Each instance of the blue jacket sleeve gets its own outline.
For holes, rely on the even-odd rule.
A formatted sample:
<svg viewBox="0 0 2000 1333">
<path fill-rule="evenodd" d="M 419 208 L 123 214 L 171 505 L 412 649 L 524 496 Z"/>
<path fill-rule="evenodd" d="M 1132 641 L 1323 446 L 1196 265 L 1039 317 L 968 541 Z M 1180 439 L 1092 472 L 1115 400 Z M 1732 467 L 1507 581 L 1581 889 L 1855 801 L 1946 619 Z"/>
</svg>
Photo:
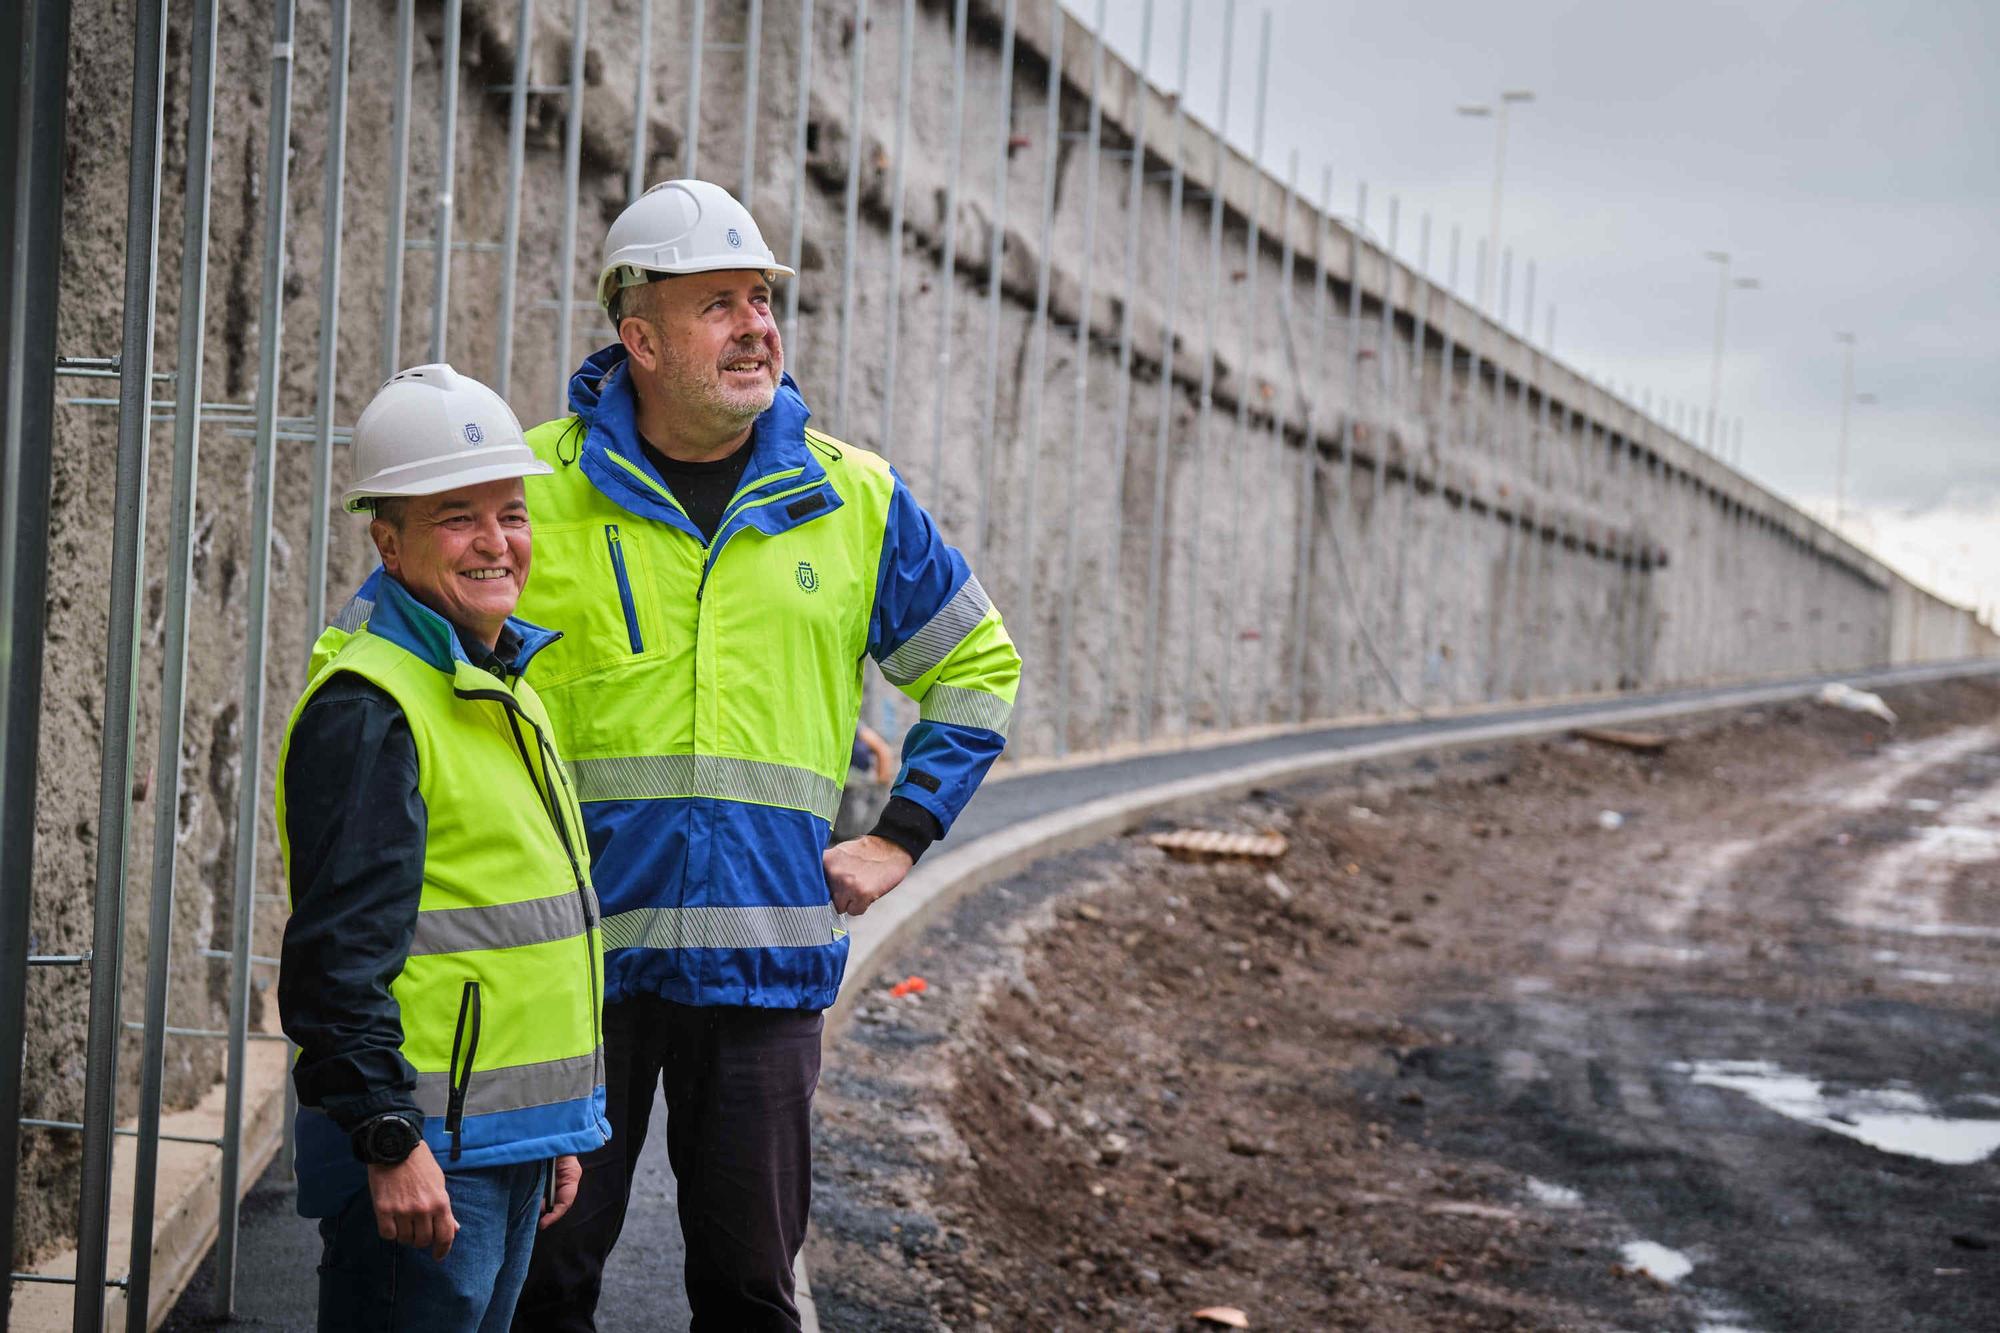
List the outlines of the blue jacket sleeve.
<svg viewBox="0 0 2000 1333">
<path fill-rule="evenodd" d="M 933 522 L 897 476 L 884 534 L 868 648 L 887 678 L 920 704 L 921 719 L 907 734 L 892 795 L 915 803 L 934 817 L 945 833 L 1003 749 L 1020 673 L 1020 660 L 996 609 L 959 551 L 945 542 Z"/>
</svg>

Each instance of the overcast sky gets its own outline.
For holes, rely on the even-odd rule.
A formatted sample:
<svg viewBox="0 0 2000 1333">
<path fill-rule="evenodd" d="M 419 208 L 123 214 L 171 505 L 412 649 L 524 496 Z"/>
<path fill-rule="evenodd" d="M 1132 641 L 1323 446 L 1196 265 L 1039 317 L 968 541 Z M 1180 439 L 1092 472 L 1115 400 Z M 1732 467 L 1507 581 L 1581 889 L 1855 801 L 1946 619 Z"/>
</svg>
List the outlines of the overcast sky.
<svg viewBox="0 0 2000 1333">
<path fill-rule="evenodd" d="M 1228 136 L 1248 151 L 1254 127 L 1258 20 L 1269 9 L 1273 35 L 1263 160 L 1281 174 L 1293 149 L 1311 190 L 1331 166 L 1336 213 L 1352 212 L 1357 181 L 1369 183 L 1371 227 L 1382 232 L 1388 195 L 1401 198 L 1400 258 L 1414 263 L 1421 215 L 1433 215 L 1432 274 L 1442 280 L 1451 225 L 1465 231 L 1460 293 L 1471 297 L 1474 244 L 1488 229 L 1495 123 L 1458 116 L 1459 104 L 1493 102 L 1502 89 L 1532 89 L 1536 100 L 1510 115 L 1501 242 L 1514 249 L 1513 324 L 1518 328 L 1524 261 L 1537 261 L 1535 339 L 1541 341 L 1549 302 L 1558 306 L 1555 352 L 1586 375 L 1706 409 L 1719 273 L 1703 252 L 1724 250 L 1762 289 L 1729 293 L 1722 414 L 1744 419 L 1744 469 L 1818 513 L 1832 508 L 1841 393 L 1840 329 L 1855 333 L 1855 389 L 1879 401 L 1853 409 L 1848 495 L 1858 523 L 1912 575 L 1987 607 L 2000 603 L 2000 7 L 1991 0 L 1862 3 L 1678 0 L 1668 3 L 1275 0 L 1238 4 Z M 1224 0 L 1194 0 L 1189 111 L 1216 123 Z M 1178 58 L 1181 0 L 1157 0 L 1150 77 L 1171 90 Z M 1109 44 L 1137 64 L 1142 0 L 1105 0 Z M 1063 0 L 1088 23 L 1099 0 Z"/>
</svg>

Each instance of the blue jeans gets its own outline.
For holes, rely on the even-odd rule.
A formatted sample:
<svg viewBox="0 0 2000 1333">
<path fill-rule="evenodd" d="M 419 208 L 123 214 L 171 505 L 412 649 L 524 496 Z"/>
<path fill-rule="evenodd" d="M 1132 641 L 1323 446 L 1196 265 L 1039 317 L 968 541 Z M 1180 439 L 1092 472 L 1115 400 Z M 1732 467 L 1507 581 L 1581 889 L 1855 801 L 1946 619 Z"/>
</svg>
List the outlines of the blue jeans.
<svg viewBox="0 0 2000 1333">
<path fill-rule="evenodd" d="M 458 1230 L 450 1252 L 441 1264 L 428 1251 L 382 1239 L 377 1230 L 372 1198 L 365 1187 L 355 1193 L 337 1215 L 318 1221 L 324 1247 L 319 1270 L 318 1328 L 323 1333 L 506 1333 L 529 1264 L 549 1162 L 539 1161 L 446 1174 L 446 1184 Z"/>
</svg>

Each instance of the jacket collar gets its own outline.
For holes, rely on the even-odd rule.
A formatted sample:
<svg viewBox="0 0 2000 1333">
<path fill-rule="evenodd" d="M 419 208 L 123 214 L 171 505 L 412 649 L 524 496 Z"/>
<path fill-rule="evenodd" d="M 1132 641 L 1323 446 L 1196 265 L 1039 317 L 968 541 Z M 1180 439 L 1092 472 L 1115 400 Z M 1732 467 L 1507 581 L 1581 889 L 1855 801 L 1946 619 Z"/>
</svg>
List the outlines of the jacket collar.
<svg viewBox="0 0 2000 1333">
<path fill-rule="evenodd" d="M 391 642 L 444 674 L 456 675 L 459 663 L 490 672 L 492 665 L 504 665 L 515 674 L 523 672 L 534 655 L 561 637 L 560 632 L 548 630 L 514 616 L 505 621 L 494 656 L 481 651 L 476 658 L 469 652 L 449 621 L 421 603 L 395 578 L 378 565 L 335 620 L 335 628 L 353 632 L 365 624 L 370 633 Z"/>
<path fill-rule="evenodd" d="M 613 344 L 588 357 L 570 379 L 569 405 L 586 427 L 578 464 L 603 496 L 630 512 L 675 526 L 700 541 L 702 536 L 647 463 L 637 427 L 637 405 L 623 344 Z M 738 493 L 739 500 L 766 486 L 781 483 L 786 492 L 825 481 L 825 468 L 804 435 L 811 413 L 790 374 L 783 374 L 774 402 L 753 424 L 748 458 Z"/>
</svg>

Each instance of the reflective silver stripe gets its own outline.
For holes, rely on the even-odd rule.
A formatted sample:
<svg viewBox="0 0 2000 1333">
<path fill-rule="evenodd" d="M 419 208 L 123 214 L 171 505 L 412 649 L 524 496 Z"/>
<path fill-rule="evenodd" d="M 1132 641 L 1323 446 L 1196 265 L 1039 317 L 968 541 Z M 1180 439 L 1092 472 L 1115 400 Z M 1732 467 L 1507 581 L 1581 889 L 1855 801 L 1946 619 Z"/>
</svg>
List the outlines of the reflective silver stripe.
<svg viewBox="0 0 2000 1333">
<path fill-rule="evenodd" d="M 703 755 L 639 756 L 574 760 L 569 764 L 580 802 L 681 797 L 710 797 L 806 810 L 830 822 L 838 809 L 840 788 L 836 782 L 810 770 L 776 763 Z"/>
<path fill-rule="evenodd" d="M 357 595 L 351 598 L 331 622 L 331 627 L 350 633 L 358 632 L 371 616 L 375 603 L 371 600 Z"/>
<path fill-rule="evenodd" d="M 499 905 L 420 911 L 410 951 L 411 956 L 526 946 L 581 936 L 584 926 L 580 905 L 573 890 L 548 897 Z"/>
<path fill-rule="evenodd" d="M 986 729 L 1005 737 L 1013 708 L 1012 704 L 997 696 L 985 692 L 936 683 L 926 693 L 921 704 L 922 720 Z"/>
<path fill-rule="evenodd" d="M 879 664 L 883 675 L 895 685 L 909 685 L 943 662 L 984 618 L 992 603 L 975 576 L 968 576 L 967 581 L 924 627 Z"/>
<path fill-rule="evenodd" d="M 829 905 L 809 907 L 762 906 L 744 907 L 643 908 L 615 914 L 603 920 L 601 937 L 605 948 L 675 949 L 680 948 L 794 948 L 826 946 L 845 935 L 845 919 Z"/>
<path fill-rule="evenodd" d="M 602 1047 L 587 1054 L 550 1061 L 488 1070 L 474 1066 L 463 1113 L 469 1117 L 564 1102 L 588 1096 L 603 1078 Z M 443 1117 L 448 1109 L 451 1081 L 449 1072 L 423 1072 L 417 1077 L 416 1104 L 426 1117 Z"/>
</svg>

